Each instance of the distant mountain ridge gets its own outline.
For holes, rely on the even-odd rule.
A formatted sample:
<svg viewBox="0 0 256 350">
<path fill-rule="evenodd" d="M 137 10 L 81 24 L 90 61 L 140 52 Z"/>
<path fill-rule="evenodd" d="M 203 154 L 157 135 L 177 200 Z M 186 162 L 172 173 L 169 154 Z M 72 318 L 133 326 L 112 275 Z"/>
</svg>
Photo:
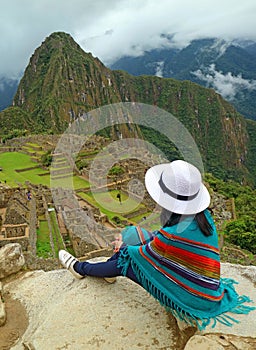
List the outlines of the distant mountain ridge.
<svg viewBox="0 0 256 350">
<path fill-rule="evenodd" d="M 239 112 L 247 118 L 256 120 L 256 43 L 249 41 L 238 41 L 228 42 L 214 38 L 193 40 L 189 45 L 182 49 L 157 49 L 145 52 L 142 56 L 136 57 L 123 57 L 110 65 L 110 68 L 116 70 L 124 70 L 133 75 L 158 75 L 166 78 L 169 77 L 181 80 L 189 80 L 197 83 L 203 86 L 212 87 L 231 103 L 232 103 Z"/>
<path fill-rule="evenodd" d="M 256 141 L 256 123 L 252 121 L 248 130 L 246 120 L 226 101 L 212 89 L 208 89 L 189 81 L 181 81 L 168 78 L 164 79 L 153 75 L 136 77 L 122 71 L 112 71 L 96 58 L 89 53 L 85 53 L 69 34 L 57 32 L 50 35 L 35 51 L 31 58 L 19 85 L 13 101 L 13 105 L 0 113 L 0 137 L 12 136 L 14 131 L 18 130 L 24 133 L 61 133 L 75 120 L 84 113 L 101 106 L 121 102 L 139 102 L 157 106 L 171 113 L 181 121 L 190 132 L 198 145 L 206 170 L 223 179 L 231 178 L 244 183 L 256 183 L 255 157 Z M 177 157 L 177 150 L 172 148 L 169 141 L 151 131 L 137 127 L 136 134 L 142 135 L 149 141 L 155 144 L 161 149 L 167 150 L 170 160 Z M 134 136 L 126 125 L 122 125 L 122 133 L 124 137 Z"/>
<path fill-rule="evenodd" d="M 4 77 L 0 77 L 0 111 L 3 110 L 12 104 L 12 101 L 17 89 L 19 81 L 18 79 L 12 79 Z"/>
</svg>

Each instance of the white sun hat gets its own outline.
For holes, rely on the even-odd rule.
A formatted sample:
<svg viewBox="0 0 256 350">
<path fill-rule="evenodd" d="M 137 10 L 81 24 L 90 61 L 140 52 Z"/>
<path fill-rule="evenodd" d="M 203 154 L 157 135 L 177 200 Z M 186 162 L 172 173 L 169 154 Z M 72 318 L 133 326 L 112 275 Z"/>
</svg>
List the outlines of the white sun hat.
<svg viewBox="0 0 256 350">
<path fill-rule="evenodd" d="M 201 173 L 199 171 L 195 166 L 182 160 L 176 160 L 170 163 L 155 165 L 146 172 L 145 181 L 146 188 L 152 199 L 162 207 L 172 212 L 179 214 L 192 215 L 200 212 L 206 209 L 210 203 L 210 196 L 208 191 L 202 181 Z"/>
</svg>

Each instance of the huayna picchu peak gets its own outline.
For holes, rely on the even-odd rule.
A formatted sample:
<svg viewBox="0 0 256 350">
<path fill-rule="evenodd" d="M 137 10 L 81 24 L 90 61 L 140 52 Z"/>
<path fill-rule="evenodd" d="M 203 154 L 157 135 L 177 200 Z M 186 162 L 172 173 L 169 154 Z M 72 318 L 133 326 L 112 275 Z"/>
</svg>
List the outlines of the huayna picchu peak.
<svg viewBox="0 0 256 350">
<path fill-rule="evenodd" d="M 121 102 L 138 102 L 157 106 L 172 114 L 181 121 L 195 139 L 201 154 L 206 170 L 224 179 L 231 178 L 244 183 L 256 183 L 256 173 L 254 168 L 256 141 L 255 135 L 256 127 L 253 121 L 247 122 L 231 105 L 212 89 L 205 88 L 195 83 L 188 81 L 180 81 L 170 78 L 162 78 L 154 76 L 133 76 L 123 71 L 110 70 L 97 58 L 90 53 L 86 53 L 74 40 L 70 35 L 62 32 L 54 32 L 35 50 L 20 82 L 12 106 L 0 112 L 0 128 L 2 137 L 18 129 L 24 133 L 61 133 L 75 120 L 87 112 L 101 106 Z M 161 140 L 148 132 L 141 130 L 140 134 L 150 141 L 156 140 L 161 149 Z"/>
<path fill-rule="evenodd" d="M 22 78 L 13 102 L 13 106 L 18 106 L 32 115 L 36 128 L 47 130 L 51 129 L 55 132 L 64 131 L 70 121 L 71 122 L 85 112 L 102 104 L 100 96 L 100 90 L 103 85 L 108 85 L 108 80 L 109 71 L 99 60 L 95 58 L 89 53 L 85 53 L 69 34 L 58 32 L 49 36 L 33 54 Z M 96 85 L 101 80 L 101 86 Z"/>
</svg>

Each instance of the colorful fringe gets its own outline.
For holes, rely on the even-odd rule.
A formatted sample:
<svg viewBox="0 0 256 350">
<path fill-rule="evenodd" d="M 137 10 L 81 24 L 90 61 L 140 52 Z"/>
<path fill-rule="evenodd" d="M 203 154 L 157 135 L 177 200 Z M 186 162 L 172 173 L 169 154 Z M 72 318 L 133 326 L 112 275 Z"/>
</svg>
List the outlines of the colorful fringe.
<svg viewBox="0 0 256 350">
<path fill-rule="evenodd" d="M 196 326 L 199 330 L 203 330 L 212 323 L 212 328 L 214 328 L 218 322 L 227 326 L 231 327 L 235 323 L 241 322 L 227 314 L 229 313 L 240 314 L 247 314 L 251 311 L 256 309 L 256 307 L 244 305 L 244 303 L 248 303 L 253 301 L 247 296 L 243 295 L 237 297 L 237 301 L 236 305 L 227 311 L 214 316 L 204 317 L 200 318 L 198 311 L 195 315 L 192 311 L 186 310 L 173 301 L 154 285 L 153 285 L 149 279 L 147 279 L 138 266 L 132 260 L 129 256 L 128 252 L 127 247 L 120 251 L 120 257 L 118 267 L 122 268 L 122 273 L 125 277 L 127 270 L 130 264 L 141 286 L 151 294 L 154 298 L 158 300 L 161 305 L 164 306 L 167 311 L 172 313 L 175 317 L 183 321 L 192 326 Z M 228 289 L 232 289 L 235 294 L 236 294 L 235 290 L 233 285 L 238 283 L 232 279 L 222 278 L 221 281 Z"/>
</svg>

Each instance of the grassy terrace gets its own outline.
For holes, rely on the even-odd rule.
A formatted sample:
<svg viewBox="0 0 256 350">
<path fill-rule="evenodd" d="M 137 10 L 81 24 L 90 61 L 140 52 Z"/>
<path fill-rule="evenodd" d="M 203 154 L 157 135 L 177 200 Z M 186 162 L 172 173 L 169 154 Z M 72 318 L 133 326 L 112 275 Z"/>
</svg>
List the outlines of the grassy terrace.
<svg viewBox="0 0 256 350">
<path fill-rule="evenodd" d="M 40 220 L 39 223 L 39 227 L 37 230 L 37 244 L 36 246 L 37 250 L 37 254 L 39 257 L 48 258 L 51 256 L 52 248 L 51 250 L 50 237 L 50 233 L 48 225 L 48 222 L 45 220 Z"/>
<path fill-rule="evenodd" d="M 97 193 L 95 198 L 91 192 L 82 192 L 90 187 L 90 183 L 79 176 L 73 175 L 66 163 L 64 158 L 55 159 L 55 165 L 56 167 L 50 170 L 58 170 L 60 173 L 52 171 L 52 175 L 48 169 L 42 169 L 38 162 L 42 153 L 41 148 L 35 144 L 31 145 L 26 144 L 25 148 L 27 153 L 15 152 L 10 152 L 0 153 L 0 181 L 11 187 L 16 187 L 20 185 L 25 186 L 26 181 L 36 185 L 41 184 L 50 187 L 56 187 L 69 188 L 75 190 L 78 196 L 86 201 L 93 206 L 98 207 L 102 213 L 107 215 L 110 220 L 116 222 L 126 220 L 125 216 L 127 213 L 131 214 L 129 221 L 133 223 L 141 222 L 143 217 L 148 214 L 143 204 L 137 202 L 125 193 L 121 191 L 121 205 L 117 195 L 119 190 L 108 191 L 104 191 Z M 59 229 L 55 211 L 48 212 L 50 219 L 50 228 L 47 220 L 44 216 L 39 218 L 39 227 L 37 230 L 37 256 L 44 258 L 53 257 L 57 255 L 58 250 L 64 248 L 62 238 Z M 138 208 L 145 209 L 144 214 L 138 215 Z M 35 149 L 38 158 L 35 162 Z M 72 249 L 70 246 L 68 249 Z"/>
<path fill-rule="evenodd" d="M 50 173 L 39 167 L 39 164 L 37 168 L 37 163 L 33 162 L 28 154 L 25 154 L 17 152 L 7 152 L 5 153 L 0 153 L 0 168 L 2 168 L 2 171 L 0 171 L 0 180 L 2 183 L 6 181 L 6 184 L 12 187 L 17 187 L 19 182 L 24 185 L 26 181 L 28 181 L 34 184 L 40 184 L 48 186 L 59 186 L 72 188 L 76 189 L 89 187 L 89 182 L 77 176 L 74 176 L 67 178 L 53 180 L 50 184 Z"/>
<path fill-rule="evenodd" d="M 55 257 L 57 256 L 59 250 L 65 248 L 63 244 L 62 238 L 59 229 L 56 216 L 55 211 L 51 211 L 50 213 L 49 211 L 50 224 L 51 228 L 49 227 L 48 222 L 44 217 L 40 218 L 39 224 L 39 228 L 37 230 L 37 255 L 44 258 Z M 52 251 L 51 243 L 51 239 L 52 240 L 54 251 Z M 52 238 L 50 233 L 50 232 L 52 232 Z"/>
<path fill-rule="evenodd" d="M 145 208 L 145 206 L 139 203 L 133 199 L 129 197 L 125 193 L 121 191 L 121 197 L 121 205 L 117 197 L 117 195 L 120 191 L 116 190 L 108 191 L 99 192 L 93 195 L 91 192 L 83 193 L 85 192 L 77 192 L 77 195 L 86 200 L 91 205 L 99 208 L 102 213 L 107 215 L 111 221 L 114 217 L 118 217 L 122 220 L 125 219 L 125 215 L 128 213 L 131 214 L 136 211 L 140 208 Z M 131 219 L 130 221 L 135 223 L 140 222 L 145 214 L 134 216 L 131 215 Z"/>
</svg>

